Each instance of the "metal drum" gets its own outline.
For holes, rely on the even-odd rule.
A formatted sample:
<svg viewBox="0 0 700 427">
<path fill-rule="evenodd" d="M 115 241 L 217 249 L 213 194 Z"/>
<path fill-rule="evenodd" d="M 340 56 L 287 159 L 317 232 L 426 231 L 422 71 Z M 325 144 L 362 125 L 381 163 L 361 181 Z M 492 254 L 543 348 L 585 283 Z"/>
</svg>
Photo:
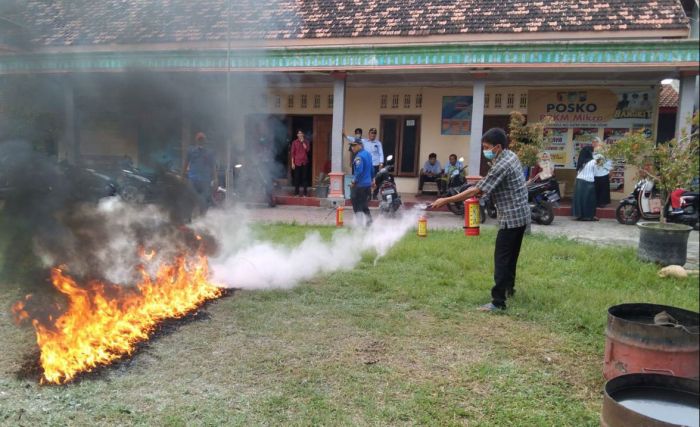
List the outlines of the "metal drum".
<svg viewBox="0 0 700 427">
<path fill-rule="evenodd" d="M 601 416 L 601 427 L 653 427 L 692 426 L 696 427 L 700 425 L 699 398 L 699 384 L 697 380 L 657 374 L 630 374 L 616 377 L 606 383 L 604 391 L 604 398 Z"/>
<path fill-rule="evenodd" d="M 609 308 L 607 326 L 603 374 L 606 379 L 611 379 L 617 376 L 630 373 L 657 373 L 695 379 L 700 377 L 700 314 L 674 307 L 651 304 L 623 304 Z M 673 320 L 665 325 L 655 324 L 654 317 L 665 311 L 665 318 Z"/>
</svg>

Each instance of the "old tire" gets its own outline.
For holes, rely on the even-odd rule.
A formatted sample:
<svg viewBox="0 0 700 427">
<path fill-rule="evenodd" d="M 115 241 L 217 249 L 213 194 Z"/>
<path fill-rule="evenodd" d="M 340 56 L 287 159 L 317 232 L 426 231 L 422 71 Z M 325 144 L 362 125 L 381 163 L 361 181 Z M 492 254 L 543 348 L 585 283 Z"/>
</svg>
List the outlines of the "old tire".
<svg viewBox="0 0 700 427">
<path fill-rule="evenodd" d="M 619 223 L 627 225 L 634 225 L 639 221 L 640 217 L 640 212 L 638 206 L 629 204 L 622 204 L 617 207 L 616 212 L 616 218 Z"/>
<path fill-rule="evenodd" d="M 678 265 L 683 266 L 687 260 L 687 243 L 692 227 L 684 224 L 677 224 L 649 222 L 636 224 L 640 231 L 638 250 L 638 258 L 644 261 L 653 262 L 664 266 L 671 265 Z"/>
</svg>

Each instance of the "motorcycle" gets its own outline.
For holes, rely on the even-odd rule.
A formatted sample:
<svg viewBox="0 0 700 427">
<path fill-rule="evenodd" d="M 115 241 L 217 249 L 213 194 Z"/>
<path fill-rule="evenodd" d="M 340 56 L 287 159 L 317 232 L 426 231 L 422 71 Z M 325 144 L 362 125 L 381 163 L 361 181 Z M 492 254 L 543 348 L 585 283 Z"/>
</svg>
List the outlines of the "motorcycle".
<svg viewBox="0 0 700 427">
<path fill-rule="evenodd" d="M 638 182 L 630 195 L 621 201 L 616 210 L 616 218 L 619 223 L 629 225 L 636 224 L 640 219 L 649 220 L 658 220 L 661 215 L 661 209 L 664 209 L 666 219 L 670 222 L 690 225 L 697 230 L 699 226 L 699 212 L 700 198 L 698 192 L 686 191 L 681 194 L 680 199 L 680 208 L 676 210 L 672 209 L 669 202 L 664 206 L 659 192 L 655 189 L 653 181 L 647 179 L 643 179 Z"/>
<path fill-rule="evenodd" d="M 532 220 L 537 223 L 543 225 L 550 225 L 554 219 L 553 207 L 558 205 L 560 198 L 558 182 L 554 178 L 550 178 L 543 181 L 535 182 L 531 182 L 527 184 L 528 194 L 528 202 L 530 207 Z"/>
<path fill-rule="evenodd" d="M 271 208 L 276 206 L 276 200 L 274 196 L 274 190 L 275 184 L 272 178 L 269 174 L 271 167 L 266 167 L 260 164 L 255 164 L 251 162 L 249 167 L 247 163 L 239 163 L 234 165 L 233 180 L 234 191 L 231 196 L 238 199 L 254 202 L 261 201 L 267 204 Z M 213 193 L 215 205 L 220 205 L 228 194 L 224 184 L 220 178 L 219 184 Z"/>
<path fill-rule="evenodd" d="M 378 171 L 374 181 L 376 187 L 379 188 L 379 193 L 381 197 L 381 200 L 379 204 L 379 211 L 380 215 L 385 215 L 391 217 L 395 215 L 402 203 L 400 196 L 398 192 L 392 172 L 394 171 L 393 159 L 393 155 L 389 155 L 386 161 L 386 165 Z"/>
</svg>

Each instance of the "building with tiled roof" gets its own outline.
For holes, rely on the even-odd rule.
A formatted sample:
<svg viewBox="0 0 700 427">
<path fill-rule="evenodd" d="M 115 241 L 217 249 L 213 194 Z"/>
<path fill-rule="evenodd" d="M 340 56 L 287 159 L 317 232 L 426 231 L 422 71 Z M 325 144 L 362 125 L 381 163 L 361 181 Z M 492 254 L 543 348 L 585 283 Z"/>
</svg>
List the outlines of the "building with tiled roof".
<svg viewBox="0 0 700 427">
<path fill-rule="evenodd" d="M 0 7 L 0 82 L 9 94 L 24 81 L 30 89 L 48 84 L 57 93 L 63 125 L 55 147 L 60 157 L 92 159 L 129 155 L 144 165 L 166 152 L 178 160 L 196 130 L 206 130 L 221 152 L 254 153 L 263 127 L 278 144 L 276 156 L 283 170 L 286 146 L 293 129 L 303 127 L 314 139 L 313 171 L 318 173 L 329 160 L 334 172 L 348 172 L 341 129 L 378 127 L 386 150 L 396 156 L 400 190 L 414 192 L 420 166 L 432 151 L 444 162 L 450 152 L 466 157 L 471 175 L 480 173 L 480 136 L 487 127 L 507 124 L 508 112 L 520 111 L 534 121 L 547 114 L 555 117 L 556 140 L 551 149 L 565 179 L 580 146 L 594 135 L 613 141 L 624 131 L 645 128 L 654 133 L 662 96 L 660 81 L 667 78 L 680 78 L 680 113 L 693 109 L 698 66 L 697 35 L 697 0 L 525 0 L 521 1 L 467 0 L 406 0 L 389 2 L 370 0 L 267 1 L 187 0 L 6 0 Z"/>
</svg>

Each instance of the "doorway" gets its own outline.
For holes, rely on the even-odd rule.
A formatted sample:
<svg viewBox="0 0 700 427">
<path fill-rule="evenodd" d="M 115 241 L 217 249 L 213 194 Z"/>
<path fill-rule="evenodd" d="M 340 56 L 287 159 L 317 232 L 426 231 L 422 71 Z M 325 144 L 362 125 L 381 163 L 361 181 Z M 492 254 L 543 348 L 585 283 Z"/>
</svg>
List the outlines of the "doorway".
<svg viewBox="0 0 700 427">
<path fill-rule="evenodd" d="M 420 150 L 420 116 L 381 116 L 381 139 L 385 158 L 390 155 L 394 156 L 396 176 L 409 177 L 414 177 L 418 175 L 418 158 Z"/>
<path fill-rule="evenodd" d="M 484 132 L 494 127 L 503 129 L 509 138 L 509 130 L 510 116 L 506 115 L 484 115 L 483 128 Z M 490 168 L 490 164 L 488 160 L 484 157 L 482 150 L 479 150 L 481 154 L 480 168 L 479 173 L 481 177 L 485 176 L 488 172 Z M 473 141 L 476 143 L 480 143 L 480 141 Z"/>
</svg>

